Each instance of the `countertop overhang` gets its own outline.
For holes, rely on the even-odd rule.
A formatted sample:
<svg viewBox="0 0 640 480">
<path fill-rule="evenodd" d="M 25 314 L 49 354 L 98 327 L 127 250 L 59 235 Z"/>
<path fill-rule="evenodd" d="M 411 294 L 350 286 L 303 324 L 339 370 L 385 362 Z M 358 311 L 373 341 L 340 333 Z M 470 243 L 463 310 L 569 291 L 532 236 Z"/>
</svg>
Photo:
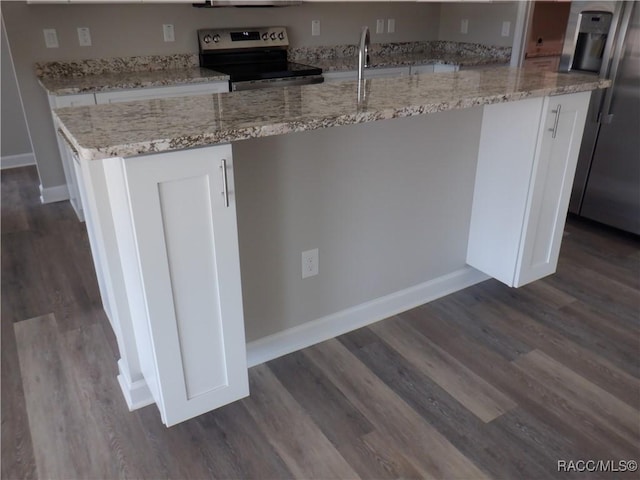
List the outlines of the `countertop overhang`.
<svg viewBox="0 0 640 480">
<path fill-rule="evenodd" d="M 588 91 L 608 87 L 611 82 L 592 75 L 556 73 L 506 67 L 365 80 L 365 98 L 358 101 L 358 81 L 213 94 L 58 109 L 53 112 L 58 126 L 82 159 L 95 160 L 113 157 L 127 157 L 238 141 L 247 139 L 397 118 L 518 100 L 526 98 Z"/>
</svg>

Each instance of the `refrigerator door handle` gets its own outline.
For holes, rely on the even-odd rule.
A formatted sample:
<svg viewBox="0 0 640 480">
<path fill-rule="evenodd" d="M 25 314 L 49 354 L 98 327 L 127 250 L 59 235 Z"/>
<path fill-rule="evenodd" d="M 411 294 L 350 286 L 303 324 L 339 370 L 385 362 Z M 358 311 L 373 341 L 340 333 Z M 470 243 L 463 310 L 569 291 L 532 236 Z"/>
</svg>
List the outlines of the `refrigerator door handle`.
<svg viewBox="0 0 640 480">
<path fill-rule="evenodd" d="M 613 59 L 609 78 L 613 84 L 606 91 L 600 112 L 598 118 L 598 123 L 611 124 L 614 114 L 610 111 L 613 98 L 613 87 L 615 83 L 625 46 L 624 44 L 631 15 L 633 5 L 623 3 L 624 10 L 622 15 L 622 19 L 617 36 L 614 48 Z"/>
</svg>

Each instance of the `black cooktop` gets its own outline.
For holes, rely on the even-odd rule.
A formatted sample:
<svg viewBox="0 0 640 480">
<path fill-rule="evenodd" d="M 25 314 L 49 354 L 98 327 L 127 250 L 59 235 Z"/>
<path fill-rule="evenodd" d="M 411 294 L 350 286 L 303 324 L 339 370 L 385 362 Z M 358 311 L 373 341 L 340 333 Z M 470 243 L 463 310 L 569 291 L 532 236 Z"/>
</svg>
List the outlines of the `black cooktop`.
<svg viewBox="0 0 640 480">
<path fill-rule="evenodd" d="M 286 49 L 253 49 L 242 51 L 214 52 L 200 53 L 200 66 L 211 69 L 229 75 L 232 82 L 280 78 L 287 78 L 303 76 L 322 75 L 322 69 L 320 68 L 288 61 Z"/>
<path fill-rule="evenodd" d="M 322 69 L 315 67 L 297 63 L 285 61 L 286 62 L 244 64 L 227 64 L 212 66 L 208 67 L 229 75 L 232 82 L 280 78 L 287 78 L 301 76 L 319 75 L 322 74 Z"/>
</svg>

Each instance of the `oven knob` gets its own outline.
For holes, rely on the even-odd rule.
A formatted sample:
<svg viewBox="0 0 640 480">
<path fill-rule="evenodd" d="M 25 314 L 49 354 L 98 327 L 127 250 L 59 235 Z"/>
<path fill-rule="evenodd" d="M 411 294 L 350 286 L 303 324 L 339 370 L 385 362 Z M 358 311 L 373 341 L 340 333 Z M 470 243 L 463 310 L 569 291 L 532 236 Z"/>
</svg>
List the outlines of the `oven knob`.
<svg viewBox="0 0 640 480">
<path fill-rule="evenodd" d="M 209 44 L 212 40 L 212 39 L 211 35 L 208 35 L 208 34 L 203 37 L 203 41 L 205 44 Z"/>
<path fill-rule="evenodd" d="M 218 43 L 220 40 L 220 36 L 216 34 L 215 36 L 214 34 L 213 41 L 214 43 Z"/>
<path fill-rule="evenodd" d="M 262 34 L 262 38 L 264 41 L 268 40 L 269 36 L 268 33 L 264 33 Z"/>
<path fill-rule="evenodd" d="M 276 33 L 274 32 L 273 31 L 270 35 L 271 40 L 275 40 L 276 38 Z"/>
<path fill-rule="evenodd" d="M 282 31 L 278 33 L 278 37 L 280 40 L 284 40 L 284 31 L 283 33 Z"/>
</svg>

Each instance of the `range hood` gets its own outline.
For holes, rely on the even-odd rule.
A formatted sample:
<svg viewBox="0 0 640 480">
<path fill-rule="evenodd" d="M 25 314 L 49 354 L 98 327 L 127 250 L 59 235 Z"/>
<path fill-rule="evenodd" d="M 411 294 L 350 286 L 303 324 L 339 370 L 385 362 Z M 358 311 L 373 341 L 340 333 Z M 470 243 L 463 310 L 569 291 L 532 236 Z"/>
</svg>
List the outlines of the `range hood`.
<svg viewBox="0 0 640 480">
<path fill-rule="evenodd" d="M 208 0 L 202 3 L 194 3 L 193 6 L 196 7 L 210 8 L 215 7 L 282 7 L 302 4 L 302 0 Z"/>
</svg>

